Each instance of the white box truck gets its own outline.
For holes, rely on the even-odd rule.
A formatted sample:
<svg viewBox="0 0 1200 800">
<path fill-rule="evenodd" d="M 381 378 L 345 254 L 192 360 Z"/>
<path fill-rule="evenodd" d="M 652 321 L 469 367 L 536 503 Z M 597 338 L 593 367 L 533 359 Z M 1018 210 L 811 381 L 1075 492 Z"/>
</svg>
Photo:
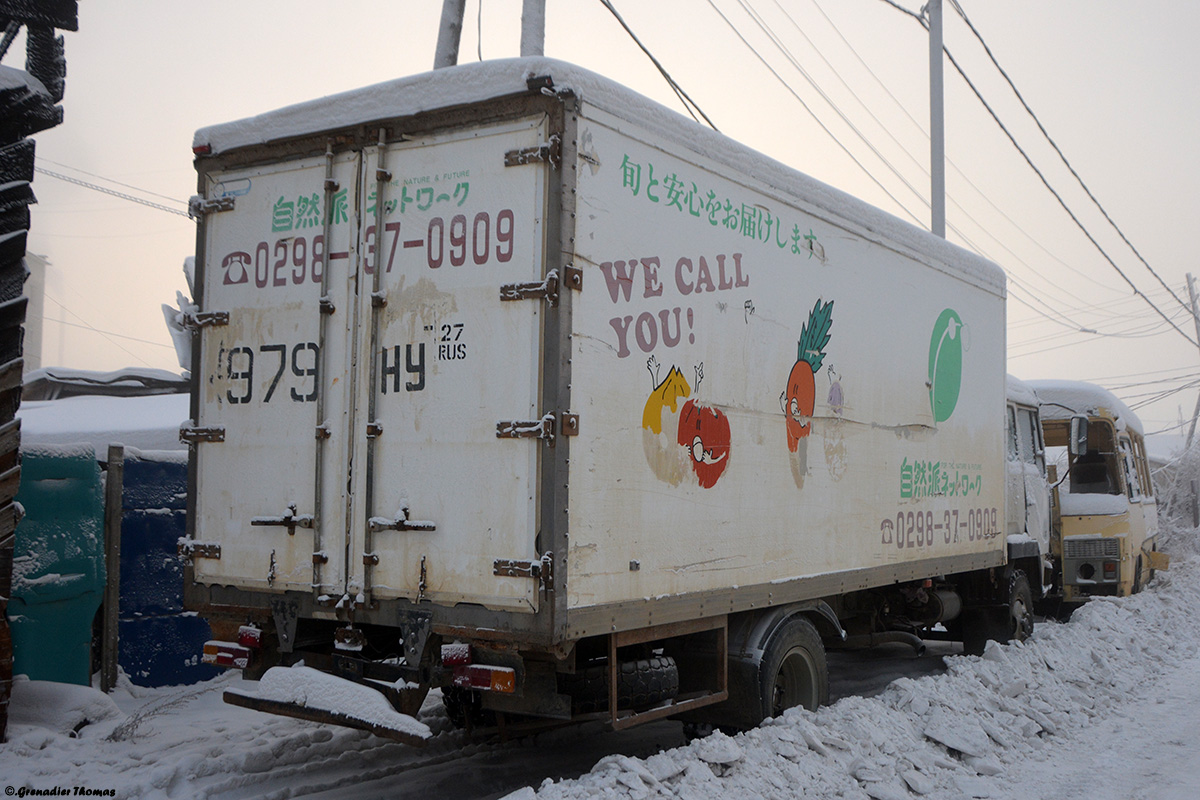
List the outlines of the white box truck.
<svg viewBox="0 0 1200 800">
<path fill-rule="evenodd" d="M 1035 545 L 1009 552 L 1005 535 L 1005 280 L 1000 268 L 570 64 L 546 59 L 518 59 L 441 69 L 196 132 L 199 188 L 191 419 L 180 433 L 191 445 L 187 602 L 225 633 L 206 647 L 206 659 L 261 674 L 267 666 L 296 664 L 378 688 L 408 713 L 436 686 L 456 721 L 562 719 L 603 713 L 616 728 L 675 714 L 746 727 L 799 703 L 813 708 L 827 696 L 824 648 L 951 633 L 978 650 L 985 639 L 1024 635 L 1032 601 L 1024 564 L 1041 574 Z M 355 714 L 265 695 L 231 702 L 355 724 Z"/>
</svg>

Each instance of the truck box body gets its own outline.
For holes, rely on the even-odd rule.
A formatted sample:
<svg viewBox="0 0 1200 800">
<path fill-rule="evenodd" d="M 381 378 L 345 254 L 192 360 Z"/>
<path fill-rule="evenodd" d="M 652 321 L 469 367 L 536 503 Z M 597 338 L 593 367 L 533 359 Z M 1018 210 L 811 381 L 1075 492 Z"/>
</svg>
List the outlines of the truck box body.
<svg viewBox="0 0 1200 800">
<path fill-rule="evenodd" d="M 352 607 L 361 622 L 402 626 L 417 613 L 444 635 L 563 652 L 582 637 L 704 618 L 1005 563 L 1005 281 L 999 268 L 576 67 L 544 58 L 457 66 L 197 132 L 200 203 L 192 422 L 192 606 L 200 608 L 263 608 L 286 598 L 300 617 L 332 618 Z"/>
</svg>

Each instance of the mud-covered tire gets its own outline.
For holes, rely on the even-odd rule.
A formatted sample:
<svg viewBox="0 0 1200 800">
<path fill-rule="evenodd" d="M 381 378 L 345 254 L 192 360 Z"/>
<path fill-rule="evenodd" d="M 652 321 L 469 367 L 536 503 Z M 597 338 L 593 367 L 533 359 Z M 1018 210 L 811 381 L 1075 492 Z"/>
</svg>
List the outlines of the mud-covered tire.
<svg viewBox="0 0 1200 800">
<path fill-rule="evenodd" d="M 759 674 L 759 693 L 762 719 L 781 716 L 788 708 L 800 706 L 812 711 L 829 701 L 829 683 L 825 649 L 817 630 L 807 619 L 797 616 L 787 621 L 772 634 L 765 647 Z"/>
<path fill-rule="evenodd" d="M 1140 555 L 1136 560 L 1134 568 L 1134 574 L 1131 589 L 1131 594 L 1137 594 L 1143 589 L 1142 575 L 1143 563 L 1142 558 Z"/>
<path fill-rule="evenodd" d="M 657 656 L 634 661 L 622 662 L 619 666 L 617 678 L 617 709 L 642 709 L 675 697 L 679 690 L 678 668 L 674 659 L 667 656 Z M 609 700 L 607 679 L 608 665 L 602 664 L 581 669 L 574 674 L 559 674 L 559 690 L 572 698 L 572 709 L 577 715 L 609 710 Z"/>
</svg>

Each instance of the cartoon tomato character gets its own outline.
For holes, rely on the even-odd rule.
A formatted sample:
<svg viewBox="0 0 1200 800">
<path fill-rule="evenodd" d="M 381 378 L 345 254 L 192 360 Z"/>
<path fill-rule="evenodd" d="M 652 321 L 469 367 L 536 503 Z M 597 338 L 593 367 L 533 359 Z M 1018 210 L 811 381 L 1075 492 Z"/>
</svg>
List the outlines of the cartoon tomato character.
<svg viewBox="0 0 1200 800">
<path fill-rule="evenodd" d="M 731 440 L 731 433 L 728 419 L 720 410 L 688 400 L 683 407 L 678 428 L 678 444 L 688 452 L 692 468 L 703 488 L 713 488 L 727 466 Z"/>
<path fill-rule="evenodd" d="M 810 422 L 815 406 L 815 374 L 819 371 L 825 356 L 824 348 L 830 338 L 829 331 L 831 326 L 833 301 L 824 304 L 818 299 L 811 312 L 798 341 L 798 352 L 797 359 L 790 372 L 785 389 L 780 398 L 781 406 L 784 413 L 789 452 L 796 453 L 800 440 L 808 436 L 810 432 Z"/>
</svg>

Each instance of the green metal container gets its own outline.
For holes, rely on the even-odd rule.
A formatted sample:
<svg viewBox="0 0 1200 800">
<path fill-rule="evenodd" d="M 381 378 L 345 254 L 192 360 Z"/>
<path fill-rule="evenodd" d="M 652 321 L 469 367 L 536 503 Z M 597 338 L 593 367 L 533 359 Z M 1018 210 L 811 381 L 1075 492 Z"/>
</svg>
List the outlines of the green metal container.
<svg viewBox="0 0 1200 800">
<path fill-rule="evenodd" d="M 24 509 L 24 516 L 17 528 L 13 564 L 13 594 L 8 606 L 14 650 L 14 673 L 28 675 L 30 679 L 89 685 L 92 669 L 91 645 L 93 620 L 102 601 L 106 576 L 104 557 L 104 497 L 99 466 L 91 445 L 41 446 L 22 452 L 21 481 L 17 499 Z"/>
</svg>

